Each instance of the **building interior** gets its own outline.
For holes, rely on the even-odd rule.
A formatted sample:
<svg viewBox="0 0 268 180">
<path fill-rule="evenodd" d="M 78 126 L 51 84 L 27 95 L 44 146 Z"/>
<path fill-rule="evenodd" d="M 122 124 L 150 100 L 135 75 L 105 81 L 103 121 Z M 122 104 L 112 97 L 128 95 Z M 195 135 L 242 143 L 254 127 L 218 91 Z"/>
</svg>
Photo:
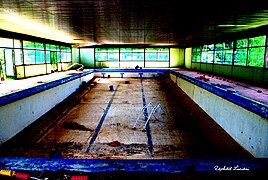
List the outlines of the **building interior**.
<svg viewBox="0 0 268 180">
<path fill-rule="evenodd" d="M 264 177 L 268 168 L 268 15 L 267 2 L 258 0 L 193 1 L 117 0 L 0 0 L 0 8 L 0 177 L 28 179 L 118 179 L 128 177 L 166 179 L 197 179 L 210 177 L 215 178 Z"/>
</svg>

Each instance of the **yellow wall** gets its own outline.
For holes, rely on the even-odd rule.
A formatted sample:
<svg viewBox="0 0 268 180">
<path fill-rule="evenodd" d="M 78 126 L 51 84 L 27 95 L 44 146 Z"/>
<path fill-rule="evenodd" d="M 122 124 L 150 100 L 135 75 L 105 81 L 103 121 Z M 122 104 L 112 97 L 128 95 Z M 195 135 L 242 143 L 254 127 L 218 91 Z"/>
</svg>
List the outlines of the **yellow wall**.
<svg viewBox="0 0 268 180">
<path fill-rule="evenodd" d="M 176 48 L 170 48 L 170 67 L 172 68 L 177 67 L 184 66 L 184 49 Z"/>
<path fill-rule="evenodd" d="M 25 77 L 29 77 L 43 74 L 46 74 L 46 64 L 41 64 L 43 65 L 33 65 L 25 66 Z"/>
<path fill-rule="evenodd" d="M 16 66 L 17 79 L 18 78 L 24 78 L 25 77 L 24 72 L 24 66 Z"/>
<path fill-rule="evenodd" d="M 192 48 L 186 48 L 185 51 L 185 66 L 187 69 L 191 69 L 191 60 L 192 52 Z"/>
</svg>

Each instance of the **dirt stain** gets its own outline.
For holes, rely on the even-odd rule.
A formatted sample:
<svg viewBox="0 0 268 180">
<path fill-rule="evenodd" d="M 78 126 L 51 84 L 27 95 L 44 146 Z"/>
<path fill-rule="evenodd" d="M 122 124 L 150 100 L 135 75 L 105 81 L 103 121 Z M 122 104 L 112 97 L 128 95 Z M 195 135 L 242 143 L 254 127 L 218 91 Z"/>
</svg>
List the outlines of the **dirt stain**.
<svg viewBox="0 0 268 180">
<path fill-rule="evenodd" d="M 62 127 L 65 129 L 74 130 L 89 131 L 93 131 L 93 130 L 88 128 L 83 125 L 81 125 L 75 122 L 63 122 Z"/>
</svg>

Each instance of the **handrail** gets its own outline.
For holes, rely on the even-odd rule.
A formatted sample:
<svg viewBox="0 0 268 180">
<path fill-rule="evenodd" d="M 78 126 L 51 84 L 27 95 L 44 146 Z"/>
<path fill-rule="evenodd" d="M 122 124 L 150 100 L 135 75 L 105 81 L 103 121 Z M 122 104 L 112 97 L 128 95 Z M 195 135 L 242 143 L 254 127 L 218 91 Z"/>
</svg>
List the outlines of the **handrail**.
<svg viewBox="0 0 268 180">
<path fill-rule="evenodd" d="M 84 65 L 79 63 L 73 63 L 73 64 L 66 68 L 66 70 L 68 70 L 75 66 L 76 65 L 80 65 L 82 66 L 77 69 L 78 70 L 83 70 L 84 69 Z"/>
</svg>

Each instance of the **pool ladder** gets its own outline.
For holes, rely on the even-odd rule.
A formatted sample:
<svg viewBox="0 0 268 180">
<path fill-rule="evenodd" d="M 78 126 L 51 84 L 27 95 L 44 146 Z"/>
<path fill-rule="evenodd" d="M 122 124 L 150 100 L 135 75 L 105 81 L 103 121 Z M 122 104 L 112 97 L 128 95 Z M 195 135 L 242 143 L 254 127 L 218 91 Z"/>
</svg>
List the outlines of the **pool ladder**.
<svg viewBox="0 0 268 180">
<path fill-rule="evenodd" d="M 137 123 L 140 122 L 144 122 L 144 125 L 143 127 L 144 129 L 153 115 L 155 119 L 159 119 L 158 118 L 160 114 L 160 112 L 165 112 L 160 103 L 155 104 L 151 102 L 149 103 L 142 108 L 141 112 L 136 120 L 135 124 L 134 124 L 133 128 L 136 128 Z M 145 114 L 145 120 L 140 120 L 140 118 L 142 114 Z M 146 119 L 146 114 L 144 113 L 147 113 L 147 117 Z"/>
</svg>

